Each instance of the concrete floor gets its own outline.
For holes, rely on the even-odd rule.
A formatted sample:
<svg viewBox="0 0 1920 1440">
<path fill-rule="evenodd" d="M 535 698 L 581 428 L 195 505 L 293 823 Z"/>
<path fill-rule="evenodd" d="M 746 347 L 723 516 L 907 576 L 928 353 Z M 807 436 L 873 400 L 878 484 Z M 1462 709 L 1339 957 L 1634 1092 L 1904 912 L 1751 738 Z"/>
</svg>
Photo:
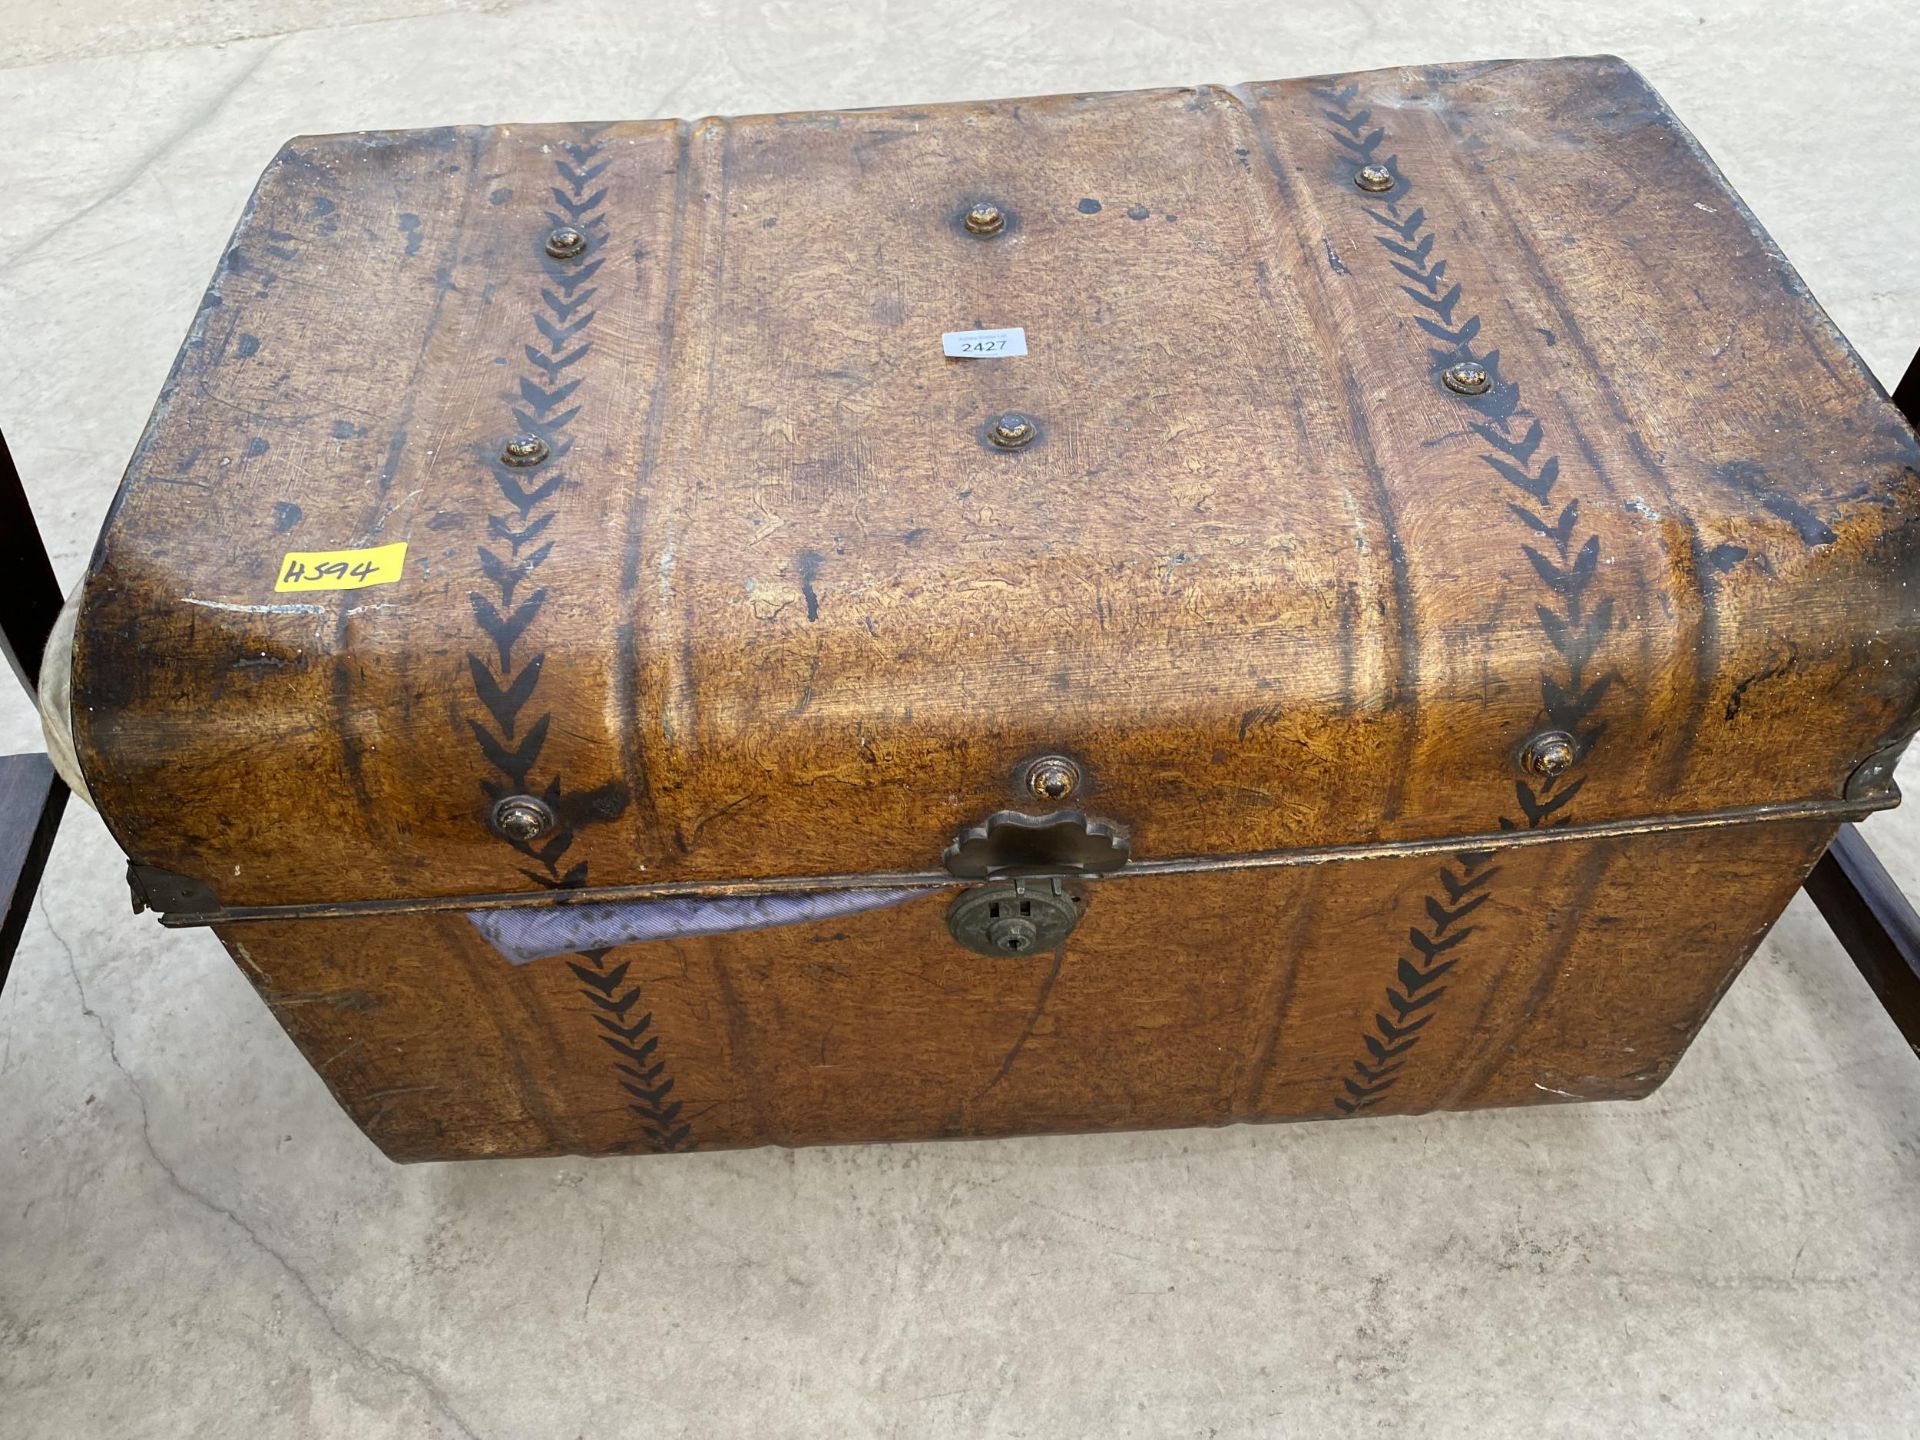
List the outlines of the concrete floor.
<svg viewBox="0 0 1920 1440">
<path fill-rule="evenodd" d="M 1222 1132 L 622 1160 L 392 1167 L 349 1125 L 209 935 L 165 932 L 127 912 L 120 857 L 91 812 L 74 807 L 0 1009 L 0 1430 L 19 1437 L 144 1436 L 1309 1435 L 1414 1429 L 1437 1435 L 1876 1435 L 1919 1429 L 1920 1069 L 1805 901 L 1796 902 L 1666 1088 L 1649 1103 Z M 260 167 L 293 132 L 843 106 L 1295 75 L 1427 60 L 1612 51 L 1636 61 L 1691 124 L 1888 385 L 1920 339 L 1920 110 L 1911 73 L 1920 13 L 1904 0 L 1787 5 L 1314 3 L 792 3 L 631 6 L 600 0 L 465 7 L 433 0 L 201 0 L 152 12 L 123 0 L 11 1 L 0 21 L 0 414 L 66 582 L 73 581 L 220 248 Z M 1908 887 L 1920 893 L 1920 813 L 1869 826 Z M 0 695 L 0 751 L 39 747 L 26 704 Z"/>
</svg>

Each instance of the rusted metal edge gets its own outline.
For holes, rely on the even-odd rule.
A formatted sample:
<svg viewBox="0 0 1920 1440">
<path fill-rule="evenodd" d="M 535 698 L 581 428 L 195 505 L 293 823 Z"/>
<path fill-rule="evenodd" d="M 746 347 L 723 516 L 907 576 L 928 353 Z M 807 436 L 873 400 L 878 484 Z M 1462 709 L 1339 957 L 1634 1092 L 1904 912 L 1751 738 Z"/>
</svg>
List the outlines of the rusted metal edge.
<svg viewBox="0 0 1920 1440">
<path fill-rule="evenodd" d="M 1134 860 L 1117 872 L 1071 877 L 1107 885 L 1134 877 L 1317 865 L 1366 860 L 1406 858 L 1480 850 L 1503 851 L 1557 843 L 1800 820 L 1852 821 L 1899 804 L 1900 794 L 1889 786 L 1886 791 L 1857 799 L 1758 806 L 1683 815 L 1418 840 L 1382 842 L 1245 854 Z M 728 881 L 668 882 L 549 891 L 267 906 L 240 906 L 159 915 L 163 926 L 179 928 L 279 920 L 345 918 L 426 912 L 541 907 L 557 904 L 610 903 L 686 897 L 714 897 L 871 888 L 940 890 L 977 882 L 959 879 L 941 869 L 915 872 L 828 875 Z"/>
</svg>

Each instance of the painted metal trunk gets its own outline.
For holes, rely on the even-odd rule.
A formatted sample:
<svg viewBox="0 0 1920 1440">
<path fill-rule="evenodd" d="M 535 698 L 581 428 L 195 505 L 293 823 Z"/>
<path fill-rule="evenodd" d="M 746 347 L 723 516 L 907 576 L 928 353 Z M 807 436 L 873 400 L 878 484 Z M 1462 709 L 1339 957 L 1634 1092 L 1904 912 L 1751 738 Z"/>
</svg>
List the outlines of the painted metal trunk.
<svg viewBox="0 0 1920 1440">
<path fill-rule="evenodd" d="M 212 926 L 350 1114 L 396 1158 L 617 1152 L 1202 1124 L 1644 1095 L 1662 1080 L 1843 819 L 1893 803 L 1892 764 L 1920 719 L 1916 440 L 1749 213 L 1659 99 L 1617 60 L 1571 60 L 1392 71 L 1340 79 L 750 119 L 446 130 L 294 140 L 269 166 L 225 256 L 103 532 L 77 626 L 73 722 L 83 777 L 166 924 Z"/>
</svg>

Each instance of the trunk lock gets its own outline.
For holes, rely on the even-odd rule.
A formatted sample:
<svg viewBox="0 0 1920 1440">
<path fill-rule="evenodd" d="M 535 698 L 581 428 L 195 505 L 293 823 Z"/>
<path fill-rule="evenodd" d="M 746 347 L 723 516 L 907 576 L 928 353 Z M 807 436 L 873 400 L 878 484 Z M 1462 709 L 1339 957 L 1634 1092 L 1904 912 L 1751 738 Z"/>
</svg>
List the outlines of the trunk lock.
<svg viewBox="0 0 1920 1440">
<path fill-rule="evenodd" d="M 947 917 L 951 935 L 962 946 L 978 954 L 1008 959 L 1056 949 L 1076 927 L 1086 901 L 1084 895 L 1070 890 L 1060 878 L 1032 878 L 968 889 L 953 902 Z"/>
</svg>

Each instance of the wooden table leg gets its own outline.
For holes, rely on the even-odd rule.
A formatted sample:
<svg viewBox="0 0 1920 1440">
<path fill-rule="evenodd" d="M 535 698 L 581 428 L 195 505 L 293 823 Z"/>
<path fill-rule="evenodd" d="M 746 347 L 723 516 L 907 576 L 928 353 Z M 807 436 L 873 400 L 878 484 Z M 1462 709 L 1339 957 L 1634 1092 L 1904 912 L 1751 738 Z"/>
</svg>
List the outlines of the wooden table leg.
<svg viewBox="0 0 1920 1440">
<path fill-rule="evenodd" d="M 0 435 L 0 647 L 30 697 L 36 696 L 39 666 L 49 634 L 64 601 L 5 439 Z M 69 793 L 46 755 L 30 754 L 0 757 L 0 906 L 0 988 L 4 982 Z"/>
<path fill-rule="evenodd" d="M 48 635 L 64 601 L 4 437 L 0 435 L 0 647 L 30 695 L 37 692 L 38 669 Z"/>
<path fill-rule="evenodd" d="M 3 985 L 65 806 L 69 791 L 56 775 L 49 758 L 41 753 L 0 757 L 0 904 L 0 989 Z"/>
<path fill-rule="evenodd" d="M 1845 825 L 1809 877 L 1804 888 L 1912 1048 L 1920 1055 L 1920 917 L 1854 825 Z"/>
</svg>

